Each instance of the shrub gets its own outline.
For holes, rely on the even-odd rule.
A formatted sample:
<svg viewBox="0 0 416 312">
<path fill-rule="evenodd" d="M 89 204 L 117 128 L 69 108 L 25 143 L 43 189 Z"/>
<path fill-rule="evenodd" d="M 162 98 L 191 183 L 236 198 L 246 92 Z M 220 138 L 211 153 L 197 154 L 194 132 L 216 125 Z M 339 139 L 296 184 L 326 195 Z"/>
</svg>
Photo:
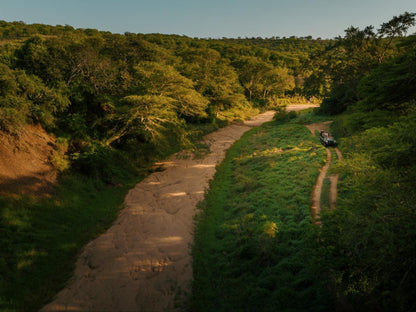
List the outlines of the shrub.
<svg viewBox="0 0 416 312">
<path fill-rule="evenodd" d="M 297 113 L 294 111 L 292 111 L 288 112 L 284 110 L 285 111 L 277 111 L 274 116 L 273 119 L 274 121 L 285 122 L 286 122 L 297 117 Z"/>
</svg>

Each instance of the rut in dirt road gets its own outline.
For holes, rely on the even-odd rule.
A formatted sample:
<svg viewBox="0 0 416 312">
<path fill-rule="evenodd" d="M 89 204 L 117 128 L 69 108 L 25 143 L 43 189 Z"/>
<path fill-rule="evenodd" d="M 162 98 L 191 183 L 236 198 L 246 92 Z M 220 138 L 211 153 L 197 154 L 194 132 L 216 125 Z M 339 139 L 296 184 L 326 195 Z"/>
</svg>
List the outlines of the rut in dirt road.
<svg viewBox="0 0 416 312">
<path fill-rule="evenodd" d="M 77 262 L 74 276 L 65 289 L 58 294 L 53 302 L 44 307 L 41 311 L 171 311 L 175 309 L 175 298 L 180 293 L 189 292 L 192 274 L 190 247 L 193 241 L 193 221 L 197 203 L 203 199 L 205 191 L 214 175 L 217 164 L 224 158 L 226 150 L 248 130 L 272 119 L 274 112 L 267 112 L 241 124 L 231 125 L 205 137 L 205 141 L 210 147 L 210 153 L 201 159 L 185 159 L 179 154 L 158 164 L 166 170 L 153 173 L 130 190 L 125 200 L 125 207 L 111 228 L 85 247 Z M 304 105 L 289 107 L 289 110 L 300 110 L 308 107 Z"/>
</svg>

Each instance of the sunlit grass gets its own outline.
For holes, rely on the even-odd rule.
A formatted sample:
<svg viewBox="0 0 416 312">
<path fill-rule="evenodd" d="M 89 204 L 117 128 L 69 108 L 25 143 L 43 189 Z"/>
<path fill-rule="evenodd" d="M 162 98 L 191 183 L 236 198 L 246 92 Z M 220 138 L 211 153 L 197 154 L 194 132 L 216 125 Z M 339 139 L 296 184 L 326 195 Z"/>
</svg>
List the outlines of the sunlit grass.
<svg viewBox="0 0 416 312">
<path fill-rule="evenodd" d="M 269 123 L 248 133 L 230 149 L 225 160 L 219 167 L 214 180 L 204 202 L 200 204 L 201 212 L 198 219 L 193 250 L 194 266 L 193 308 L 198 311 L 236 310 L 241 311 L 269 311 L 309 308 L 313 310 L 325 302 L 320 297 L 325 291 L 319 281 L 315 280 L 308 264 L 311 256 L 310 249 L 313 244 L 313 228 L 310 212 L 310 199 L 311 191 L 319 172 L 326 159 L 326 151 L 317 138 L 313 138 L 307 128 L 299 124 L 297 119 L 293 119 L 290 123 Z M 313 115 L 304 119 L 313 120 Z"/>
</svg>

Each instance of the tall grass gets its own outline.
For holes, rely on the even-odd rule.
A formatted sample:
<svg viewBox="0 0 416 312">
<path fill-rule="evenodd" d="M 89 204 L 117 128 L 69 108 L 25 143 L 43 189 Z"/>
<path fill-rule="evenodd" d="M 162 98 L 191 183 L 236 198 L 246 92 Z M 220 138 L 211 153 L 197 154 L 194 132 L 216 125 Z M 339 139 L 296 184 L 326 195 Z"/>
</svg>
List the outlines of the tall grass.
<svg viewBox="0 0 416 312">
<path fill-rule="evenodd" d="M 312 268 L 313 249 L 316 241 L 310 214 L 310 198 L 313 185 L 326 158 L 326 152 L 317 139 L 312 137 L 308 129 L 302 125 L 297 124 L 298 118 L 288 121 L 272 122 L 246 133 L 229 151 L 225 160 L 219 167 L 205 199 L 200 205 L 201 211 L 197 219 L 193 257 L 194 280 L 192 302 L 192 311 L 319 311 L 326 310 L 329 302 L 325 288 Z M 312 114 L 306 119 L 314 120 Z"/>
<path fill-rule="evenodd" d="M 99 180 L 73 175 L 62 179 L 53 198 L 42 198 L 31 196 L 23 196 L 13 195 L 0 197 L 0 278 L 0 311 L 36 311 L 53 298 L 57 291 L 62 288 L 72 273 L 77 254 L 82 246 L 107 228 L 117 216 L 127 190 L 133 185 L 134 179 L 125 177 L 124 185 L 110 188 Z"/>
</svg>

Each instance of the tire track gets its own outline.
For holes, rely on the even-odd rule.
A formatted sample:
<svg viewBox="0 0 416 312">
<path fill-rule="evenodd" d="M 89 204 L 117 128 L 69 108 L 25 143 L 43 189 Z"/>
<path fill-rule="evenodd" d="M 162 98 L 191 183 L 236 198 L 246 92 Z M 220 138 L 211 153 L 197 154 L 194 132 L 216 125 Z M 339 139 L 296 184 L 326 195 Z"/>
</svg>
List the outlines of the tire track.
<svg viewBox="0 0 416 312">
<path fill-rule="evenodd" d="M 311 196 L 311 215 L 313 220 L 315 224 L 320 224 L 319 217 L 321 210 L 321 199 L 323 184 L 324 181 L 327 176 L 328 170 L 331 164 L 332 158 L 332 153 L 330 148 L 326 147 L 327 157 L 326 162 L 321 169 L 312 191 Z M 328 177 L 330 181 L 330 188 L 329 192 L 330 204 L 330 209 L 336 209 L 337 203 L 337 187 L 339 178 L 339 174 L 332 174 Z M 326 121 L 328 122 L 309 124 L 311 125 L 305 125 L 311 132 L 312 136 L 316 137 L 315 131 L 319 131 L 323 129 L 327 129 L 329 124 L 333 121 Z M 336 146 L 334 149 L 337 155 L 338 161 L 342 161 L 342 155 L 340 150 Z"/>
</svg>

